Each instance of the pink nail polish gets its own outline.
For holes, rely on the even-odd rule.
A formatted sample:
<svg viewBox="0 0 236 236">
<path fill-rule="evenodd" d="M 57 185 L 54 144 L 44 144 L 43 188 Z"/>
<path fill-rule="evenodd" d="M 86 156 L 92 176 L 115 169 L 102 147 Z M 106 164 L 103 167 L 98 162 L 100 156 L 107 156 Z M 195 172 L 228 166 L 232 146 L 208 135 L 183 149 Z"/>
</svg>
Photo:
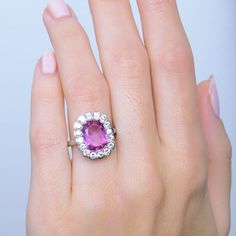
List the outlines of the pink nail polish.
<svg viewBox="0 0 236 236">
<path fill-rule="evenodd" d="M 50 75 L 55 74 L 56 70 L 56 61 L 54 53 L 51 51 L 47 52 L 45 52 L 42 57 L 42 61 L 41 63 L 42 69 L 42 73 L 45 75 Z"/>
<path fill-rule="evenodd" d="M 219 98 L 217 89 L 214 77 L 212 75 L 210 78 L 209 89 L 209 91 L 210 101 L 215 114 L 218 117 L 220 117 L 220 113 Z"/>
<path fill-rule="evenodd" d="M 48 8 L 53 16 L 56 18 L 66 17 L 67 16 L 71 15 L 70 11 L 68 7 L 65 3 L 64 0 L 49 0 L 48 3 Z"/>
</svg>

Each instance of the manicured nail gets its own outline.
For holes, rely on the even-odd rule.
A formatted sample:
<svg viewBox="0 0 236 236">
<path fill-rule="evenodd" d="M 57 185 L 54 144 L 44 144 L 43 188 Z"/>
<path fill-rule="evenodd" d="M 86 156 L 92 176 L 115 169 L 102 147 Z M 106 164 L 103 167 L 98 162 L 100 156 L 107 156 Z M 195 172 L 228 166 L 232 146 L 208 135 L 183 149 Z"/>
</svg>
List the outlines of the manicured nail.
<svg viewBox="0 0 236 236">
<path fill-rule="evenodd" d="M 56 61 L 54 53 L 52 51 L 48 51 L 43 54 L 41 63 L 42 69 L 42 73 L 45 75 L 50 75 L 55 74 L 56 70 Z"/>
<path fill-rule="evenodd" d="M 48 8 L 53 16 L 53 17 L 58 18 L 69 16 L 71 14 L 69 9 L 67 5 L 65 4 L 64 0 L 49 0 L 48 3 Z"/>
<path fill-rule="evenodd" d="M 220 117 L 220 111 L 219 98 L 217 89 L 214 77 L 212 76 L 214 75 L 212 75 L 209 80 L 210 81 L 209 86 L 209 91 L 210 101 L 215 114 L 218 117 Z"/>
</svg>

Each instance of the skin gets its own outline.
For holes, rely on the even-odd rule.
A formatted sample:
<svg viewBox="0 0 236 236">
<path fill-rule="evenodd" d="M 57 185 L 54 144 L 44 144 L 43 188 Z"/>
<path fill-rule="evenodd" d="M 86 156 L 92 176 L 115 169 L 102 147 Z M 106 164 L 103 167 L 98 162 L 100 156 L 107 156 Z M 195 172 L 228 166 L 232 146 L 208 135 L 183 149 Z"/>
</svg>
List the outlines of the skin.
<svg viewBox="0 0 236 236">
<path fill-rule="evenodd" d="M 176 2 L 172 0 L 137 0 L 142 22 L 145 43 L 140 39 L 128 0 L 111 1 L 101 0 L 89 0 L 103 72 L 99 69 L 92 52 L 85 32 L 72 12 L 71 16 L 55 19 L 47 8 L 44 14 L 44 21 L 54 48 L 57 61 L 57 71 L 49 76 L 41 72 L 41 58 L 36 67 L 32 91 L 32 105 L 30 134 L 32 157 L 32 173 L 27 215 L 27 226 L 28 236 L 75 236 L 102 236 L 106 235 L 121 236 L 152 236 L 227 236 L 230 228 L 230 177 L 231 147 L 222 122 L 214 113 L 209 96 L 209 81 L 204 81 L 197 87 L 195 77 L 192 52 L 179 17 Z M 73 124 L 79 115 L 94 111 L 99 111 L 108 115 L 117 128 L 117 147 L 109 157 L 98 161 L 85 160 L 77 149 L 73 148 L 72 160 L 70 160 L 67 144 L 67 130 L 64 111 L 64 98 L 68 109 L 69 130 L 73 140 Z"/>
</svg>

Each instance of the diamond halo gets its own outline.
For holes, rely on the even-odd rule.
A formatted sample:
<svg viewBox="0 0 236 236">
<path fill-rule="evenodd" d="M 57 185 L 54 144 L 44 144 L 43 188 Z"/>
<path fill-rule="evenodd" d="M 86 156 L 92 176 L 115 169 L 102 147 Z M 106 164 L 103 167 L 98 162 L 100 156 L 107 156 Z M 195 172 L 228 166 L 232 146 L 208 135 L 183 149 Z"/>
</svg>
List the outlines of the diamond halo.
<svg viewBox="0 0 236 236">
<path fill-rule="evenodd" d="M 84 157 L 94 160 L 97 159 L 101 159 L 105 157 L 109 156 L 115 147 L 115 134 L 116 132 L 112 124 L 108 119 L 106 115 L 98 112 L 94 112 L 92 113 L 86 113 L 85 115 L 79 116 L 77 120 L 74 125 L 74 131 L 75 141 L 78 148 L 82 153 Z"/>
</svg>

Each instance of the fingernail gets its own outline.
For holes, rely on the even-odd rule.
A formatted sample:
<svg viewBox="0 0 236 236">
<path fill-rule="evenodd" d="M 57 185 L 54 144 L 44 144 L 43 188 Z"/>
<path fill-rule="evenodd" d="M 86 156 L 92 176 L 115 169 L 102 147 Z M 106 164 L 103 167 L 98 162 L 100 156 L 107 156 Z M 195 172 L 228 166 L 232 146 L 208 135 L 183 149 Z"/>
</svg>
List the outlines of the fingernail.
<svg viewBox="0 0 236 236">
<path fill-rule="evenodd" d="M 214 76 L 212 75 L 209 80 L 210 80 L 209 87 L 209 91 L 210 101 L 214 112 L 217 117 L 220 117 L 220 111 L 219 98 L 217 89 L 215 81 Z"/>
<path fill-rule="evenodd" d="M 43 54 L 41 63 L 42 69 L 42 73 L 45 75 L 50 75 L 55 74 L 56 70 L 56 61 L 54 53 L 52 51 L 48 51 Z"/>
<path fill-rule="evenodd" d="M 70 15 L 70 11 L 68 7 L 65 3 L 64 0 L 49 0 L 48 3 L 48 8 L 53 16 L 53 17 L 58 18 L 65 17 Z"/>
</svg>

